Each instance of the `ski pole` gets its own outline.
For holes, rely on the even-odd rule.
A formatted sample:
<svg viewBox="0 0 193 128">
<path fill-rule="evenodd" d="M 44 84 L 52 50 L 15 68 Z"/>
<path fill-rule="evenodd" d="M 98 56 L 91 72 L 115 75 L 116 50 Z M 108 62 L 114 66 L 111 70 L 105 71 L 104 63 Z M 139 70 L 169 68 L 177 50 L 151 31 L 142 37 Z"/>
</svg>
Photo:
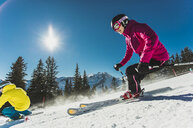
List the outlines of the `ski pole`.
<svg viewBox="0 0 193 128">
<path fill-rule="evenodd" d="M 119 72 L 123 75 L 121 76 L 125 76 L 121 70 L 119 68 Z"/>
<path fill-rule="evenodd" d="M 119 68 L 119 72 L 122 74 L 122 78 L 124 81 L 126 77 L 127 78 Z"/>
</svg>

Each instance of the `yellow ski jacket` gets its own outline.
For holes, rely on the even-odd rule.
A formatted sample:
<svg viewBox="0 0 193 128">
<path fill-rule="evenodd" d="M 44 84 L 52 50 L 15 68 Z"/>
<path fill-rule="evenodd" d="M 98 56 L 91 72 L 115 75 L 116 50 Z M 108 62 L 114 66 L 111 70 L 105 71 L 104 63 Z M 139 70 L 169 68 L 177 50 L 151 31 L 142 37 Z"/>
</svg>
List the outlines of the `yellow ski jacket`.
<svg viewBox="0 0 193 128">
<path fill-rule="evenodd" d="M 3 88 L 2 94 L 0 98 L 0 108 L 8 101 L 15 109 L 15 110 L 19 111 L 23 111 L 27 110 L 30 106 L 30 101 L 29 97 L 28 97 L 26 92 L 22 89 L 20 88 L 16 88 L 16 85 L 12 84 L 8 85 L 7 85 L 4 87 Z"/>
</svg>

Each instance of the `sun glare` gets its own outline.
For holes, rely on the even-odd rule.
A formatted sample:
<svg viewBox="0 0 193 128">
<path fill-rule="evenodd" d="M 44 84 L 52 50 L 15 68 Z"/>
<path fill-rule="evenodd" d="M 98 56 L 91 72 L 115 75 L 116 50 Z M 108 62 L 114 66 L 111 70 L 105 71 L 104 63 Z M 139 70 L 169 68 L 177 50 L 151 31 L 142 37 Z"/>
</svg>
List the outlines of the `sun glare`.
<svg viewBox="0 0 193 128">
<path fill-rule="evenodd" d="M 59 44 L 59 37 L 57 36 L 56 35 L 55 31 L 54 31 L 52 26 L 50 25 L 48 29 L 48 33 L 47 34 L 44 38 L 43 42 L 47 49 L 48 50 L 52 52 L 56 50 L 58 48 Z"/>
</svg>

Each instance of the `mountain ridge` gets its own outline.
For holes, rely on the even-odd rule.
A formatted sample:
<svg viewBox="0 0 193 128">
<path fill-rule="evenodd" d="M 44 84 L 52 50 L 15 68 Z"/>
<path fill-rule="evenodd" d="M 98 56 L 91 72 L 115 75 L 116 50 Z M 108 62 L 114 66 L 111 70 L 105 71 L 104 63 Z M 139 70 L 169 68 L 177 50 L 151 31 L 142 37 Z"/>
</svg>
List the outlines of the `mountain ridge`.
<svg viewBox="0 0 193 128">
<path fill-rule="evenodd" d="M 102 83 L 105 87 L 106 85 L 109 89 L 110 88 L 112 81 L 113 78 L 115 78 L 118 86 L 119 86 L 123 83 L 122 82 L 121 78 L 118 78 L 113 76 L 106 72 L 97 72 L 99 73 L 87 75 L 88 81 L 89 84 L 91 88 L 95 85 L 98 89 L 102 88 Z M 59 77 L 57 78 L 56 79 L 56 80 L 58 83 L 59 88 L 62 90 L 64 90 L 67 78 L 69 81 L 70 79 L 73 84 L 73 81 L 74 77 Z M 26 85 L 26 89 L 28 89 L 30 87 L 31 81 L 32 80 L 27 80 Z"/>
</svg>

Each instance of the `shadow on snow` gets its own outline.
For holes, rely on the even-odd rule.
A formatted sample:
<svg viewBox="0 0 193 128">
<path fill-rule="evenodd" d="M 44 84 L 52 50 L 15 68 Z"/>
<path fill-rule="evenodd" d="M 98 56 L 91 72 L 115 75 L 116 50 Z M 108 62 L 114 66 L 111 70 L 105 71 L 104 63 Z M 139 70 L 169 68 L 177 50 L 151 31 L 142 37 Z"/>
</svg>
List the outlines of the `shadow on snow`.
<svg viewBox="0 0 193 128">
<path fill-rule="evenodd" d="M 189 94 L 178 95 L 168 96 L 154 96 L 148 97 L 144 97 L 139 101 L 148 101 L 163 100 L 178 100 L 182 101 L 191 102 L 193 99 L 193 94 L 189 93 Z"/>
<path fill-rule="evenodd" d="M 10 127 L 24 122 L 23 118 L 22 120 L 18 120 L 10 122 L 6 122 L 5 124 L 0 126 L 0 128 L 10 128 Z"/>
</svg>

